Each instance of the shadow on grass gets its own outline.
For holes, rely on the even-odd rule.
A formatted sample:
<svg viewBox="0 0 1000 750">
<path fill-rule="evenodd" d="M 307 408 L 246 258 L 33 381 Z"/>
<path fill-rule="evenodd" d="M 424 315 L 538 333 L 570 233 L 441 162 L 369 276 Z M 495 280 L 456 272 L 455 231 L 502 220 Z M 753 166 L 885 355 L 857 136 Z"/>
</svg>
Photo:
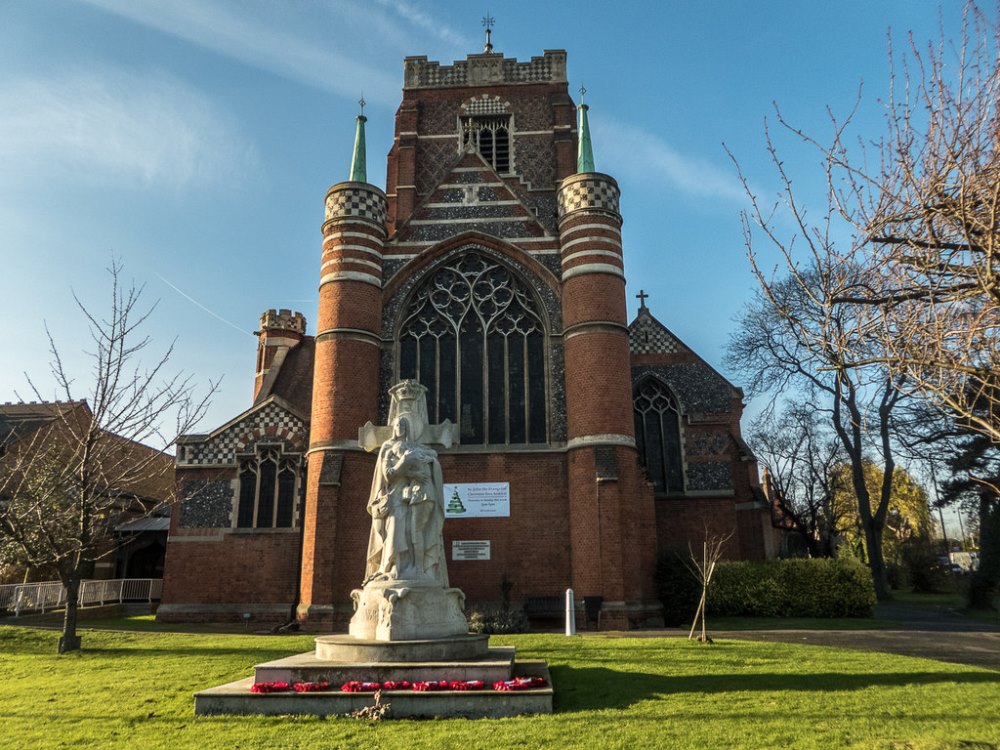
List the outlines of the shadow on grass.
<svg viewBox="0 0 1000 750">
<path fill-rule="evenodd" d="M 710 694 L 732 692 L 781 692 L 788 691 L 821 692 L 852 691 L 873 687 L 914 686 L 947 683 L 969 684 L 1000 683 L 1000 673 L 972 672 L 951 673 L 937 672 L 875 673 L 871 674 L 835 673 L 784 674 L 778 673 L 674 675 L 662 675 L 618 671 L 602 668 L 577 668 L 566 666 L 552 666 L 550 671 L 555 691 L 555 709 L 560 712 L 588 711 L 626 708 L 641 701 L 679 694 Z"/>
</svg>

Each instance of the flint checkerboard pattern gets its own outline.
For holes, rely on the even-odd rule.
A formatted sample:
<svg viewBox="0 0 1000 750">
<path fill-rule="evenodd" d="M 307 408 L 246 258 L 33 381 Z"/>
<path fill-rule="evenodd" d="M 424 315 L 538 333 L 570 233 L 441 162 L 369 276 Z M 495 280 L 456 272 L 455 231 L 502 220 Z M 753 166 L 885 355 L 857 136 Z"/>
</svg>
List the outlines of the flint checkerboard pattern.
<svg viewBox="0 0 1000 750">
<path fill-rule="evenodd" d="M 640 312 L 639 317 L 630 325 L 629 336 L 630 350 L 632 354 L 671 354 L 684 351 L 684 347 L 665 328 L 650 317 Z"/>
<path fill-rule="evenodd" d="M 619 210 L 619 190 L 614 184 L 605 180 L 595 178 L 582 180 L 573 183 L 563 188 L 558 195 L 558 214 L 559 218 L 574 211 L 582 209 L 597 209 L 617 214 Z"/>
<path fill-rule="evenodd" d="M 344 188 L 332 193 L 327 197 L 325 215 L 327 220 L 354 216 L 363 218 L 382 226 L 385 222 L 387 214 L 387 206 L 384 197 L 377 193 L 360 188 Z"/>
<path fill-rule="evenodd" d="M 303 450 L 307 430 L 304 422 L 275 403 L 271 403 L 201 443 L 190 443 L 185 446 L 184 460 L 178 459 L 178 466 L 190 467 L 208 465 L 236 465 L 236 454 L 248 452 L 256 442 L 281 442 L 295 450 Z"/>
</svg>

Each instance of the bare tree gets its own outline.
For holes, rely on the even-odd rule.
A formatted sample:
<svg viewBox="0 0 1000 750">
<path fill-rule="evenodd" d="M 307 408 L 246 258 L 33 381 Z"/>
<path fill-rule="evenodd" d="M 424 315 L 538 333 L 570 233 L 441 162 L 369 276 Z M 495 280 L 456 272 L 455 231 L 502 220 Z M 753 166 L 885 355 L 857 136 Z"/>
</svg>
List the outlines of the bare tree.
<svg viewBox="0 0 1000 750">
<path fill-rule="evenodd" d="M 833 137 L 823 142 L 788 123 L 778 109 L 777 119 L 787 133 L 819 150 L 825 172 L 827 203 L 817 223 L 808 219 L 769 131 L 768 150 L 783 186 L 781 198 L 796 229 L 792 238 L 780 231 L 775 206 L 763 209 L 740 172 L 752 204 L 745 225 L 749 254 L 762 291 L 756 316 L 767 310 L 778 319 L 782 338 L 794 344 L 771 359 L 789 377 L 799 378 L 832 397 L 835 427 L 847 452 L 877 592 L 882 599 L 888 594 L 879 556 L 893 468 L 890 416 L 902 393 L 916 393 L 931 400 L 961 424 L 997 442 L 1000 438 L 1000 281 L 997 236 L 1000 213 L 1000 149 L 998 27 L 969 2 L 959 45 L 943 41 L 924 50 L 911 40 L 903 56 L 888 52 L 895 71 L 890 76 L 885 135 L 872 146 L 848 139 L 854 112 L 841 119 L 831 113 Z M 751 225 L 756 224 L 784 258 L 787 276 L 777 281 L 761 272 L 753 253 Z M 881 490 L 871 503 L 862 477 L 865 448 L 878 450 L 886 474 Z"/>
<path fill-rule="evenodd" d="M 114 260 L 109 269 L 112 284 L 111 305 L 106 318 L 93 312 L 74 294 L 77 305 L 90 325 L 92 377 L 86 401 L 77 401 L 74 381 L 65 365 L 53 337 L 49 334 L 52 375 L 59 398 L 67 403 L 46 425 L 10 445 L 0 464 L 0 553 L 31 566 L 53 568 L 65 588 L 66 607 L 59 653 L 80 648 L 76 629 L 78 592 L 81 580 L 94 561 L 113 550 L 111 535 L 117 517 L 149 513 L 154 509 L 148 499 L 150 485 L 172 483 L 173 459 L 164 453 L 178 435 L 190 430 L 203 414 L 215 386 L 211 384 L 205 397 L 196 397 L 191 376 L 166 373 L 173 345 L 144 368 L 140 358 L 151 342 L 140 330 L 155 308 L 141 305 L 142 287 L 122 285 L 122 266 Z M 43 402 L 41 389 L 29 377 L 29 385 L 36 398 Z"/>
<path fill-rule="evenodd" d="M 722 556 L 725 545 L 733 535 L 732 532 L 725 536 L 717 535 L 710 535 L 706 529 L 700 558 L 689 545 L 689 568 L 701 587 L 701 596 L 689 634 L 689 640 L 694 639 L 694 633 L 700 619 L 701 625 L 701 632 L 697 639 L 701 643 L 711 643 L 712 639 L 708 637 L 706 627 L 706 607 L 708 590 L 717 565 Z"/>
<path fill-rule="evenodd" d="M 780 414 L 768 410 L 754 422 L 749 438 L 750 445 L 765 471 L 764 485 L 772 504 L 772 520 L 776 527 L 797 533 L 811 557 L 828 557 L 833 556 L 841 519 L 833 502 L 839 478 L 834 469 L 846 460 L 842 446 L 831 431 L 828 420 L 811 403 L 794 402 L 786 405 Z"/>
<path fill-rule="evenodd" d="M 866 276 L 866 269 L 855 262 L 855 252 L 840 253 L 831 237 L 829 212 L 826 224 L 816 228 L 806 222 L 805 212 L 794 200 L 789 179 L 772 143 L 770 148 L 775 167 L 784 182 L 784 196 L 801 232 L 787 240 L 778 234 L 773 209 L 765 213 L 744 178 L 752 210 L 744 216 L 744 230 L 750 262 L 759 285 L 757 294 L 746 306 L 728 346 L 727 363 L 746 377 L 751 394 L 779 394 L 790 391 L 802 391 L 825 412 L 848 460 L 876 593 L 882 601 L 891 597 L 882 551 L 882 536 L 886 523 L 894 464 L 892 437 L 892 413 L 901 396 L 899 378 L 875 358 L 877 314 L 870 306 L 839 303 L 834 298 L 842 289 Z M 753 246 L 755 223 L 784 258 L 786 275 L 774 279 L 760 268 Z M 869 491 L 864 474 L 865 461 L 873 454 L 878 456 L 885 469 L 886 480 L 874 495 Z M 795 253 L 795 238 L 804 239 L 805 253 Z"/>
<path fill-rule="evenodd" d="M 881 350 L 874 355 L 892 369 L 908 387 L 924 395 L 962 425 L 1000 444 L 1000 111 L 1000 27 L 970 2 L 966 5 L 961 37 L 956 44 L 946 39 L 922 48 L 911 38 L 902 55 L 888 50 L 892 69 L 885 106 L 885 134 L 871 148 L 846 139 L 852 116 L 834 121 L 834 138 L 827 144 L 793 127 L 788 129 L 821 153 L 832 199 L 830 208 L 853 232 L 855 246 L 866 255 L 861 260 L 880 281 L 872 286 L 866 278 L 844 286 L 834 298 L 847 304 L 867 304 L 879 313 Z"/>
</svg>

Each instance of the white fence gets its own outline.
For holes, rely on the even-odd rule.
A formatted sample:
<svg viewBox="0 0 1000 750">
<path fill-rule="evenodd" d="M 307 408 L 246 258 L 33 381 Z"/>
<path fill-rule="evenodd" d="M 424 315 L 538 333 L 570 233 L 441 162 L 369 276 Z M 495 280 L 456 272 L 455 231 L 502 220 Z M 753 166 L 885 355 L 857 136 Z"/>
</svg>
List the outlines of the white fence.
<svg viewBox="0 0 1000 750">
<path fill-rule="evenodd" d="M 162 579 L 112 579 L 108 580 L 81 580 L 77 603 L 81 606 L 98 606 L 107 604 L 133 602 L 151 602 L 160 600 L 162 589 Z M 12 613 L 16 616 L 31 612 L 40 612 L 65 606 L 65 592 L 61 582 L 40 582 L 0 586 L 0 612 Z"/>
</svg>

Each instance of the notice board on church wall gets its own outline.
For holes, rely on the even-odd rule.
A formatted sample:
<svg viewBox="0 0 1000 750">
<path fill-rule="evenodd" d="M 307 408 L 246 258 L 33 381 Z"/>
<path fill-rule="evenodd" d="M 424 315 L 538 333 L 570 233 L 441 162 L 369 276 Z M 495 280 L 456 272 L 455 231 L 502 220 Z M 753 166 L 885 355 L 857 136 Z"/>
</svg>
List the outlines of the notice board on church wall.
<svg viewBox="0 0 1000 750">
<path fill-rule="evenodd" d="M 510 485 L 507 481 L 499 483 L 478 483 L 444 484 L 445 518 L 469 518 L 510 517 Z"/>
</svg>

